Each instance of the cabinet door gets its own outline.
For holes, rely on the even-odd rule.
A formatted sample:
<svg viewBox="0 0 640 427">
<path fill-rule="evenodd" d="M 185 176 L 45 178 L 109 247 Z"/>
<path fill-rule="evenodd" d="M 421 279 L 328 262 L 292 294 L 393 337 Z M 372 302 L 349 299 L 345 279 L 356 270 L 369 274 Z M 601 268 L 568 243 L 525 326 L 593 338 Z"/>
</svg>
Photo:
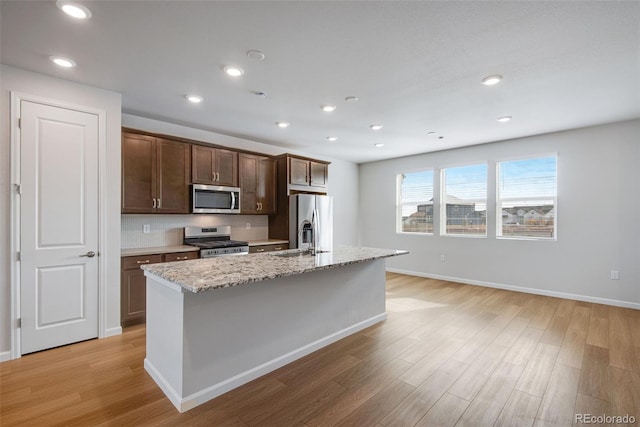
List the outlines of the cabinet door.
<svg viewBox="0 0 640 427">
<path fill-rule="evenodd" d="M 328 166 L 327 164 L 310 161 L 310 185 L 318 187 L 326 187 L 327 183 L 328 170 Z"/>
<path fill-rule="evenodd" d="M 290 174 L 289 181 L 290 184 L 303 185 L 309 185 L 308 179 L 309 171 L 309 161 L 295 158 L 289 158 L 289 170 Z"/>
<path fill-rule="evenodd" d="M 154 200 L 156 192 L 156 161 L 155 138 L 141 135 L 124 133 L 122 141 L 122 213 L 154 213 Z"/>
<path fill-rule="evenodd" d="M 139 269 L 133 270 L 126 270 L 122 272 L 121 287 L 121 324 L 124 326 L 144 321 L 146 312 L 146 279 L 143 270 Z"/>
<path fill-rule="evenodd" d="M 238 187 L 238 152 L 220 149 L 215 149 L 215 171 L 217 175 L 216 185 L 229 186 Z"/>
<path fill-rule="evenodd" d="M 205 147 L 197 145 L 192 145 L 192 182 L 194 183 L 215 185 L 216 183 L 214 171 L 215 163 L 215 149 L 210 147 Z"/>
<path fill-rule="evenodd" d="M 260 204 L 260 213 L 265 214 L 272 214 L 276 212 L 276 168 L 274 159 L 261 157 L 258 163 L 258 182 L 257 187 L 258 201 Z"/>
<path fill-rule="evenodd" d="M 190 213 L 189 204 L 189 188 L 190 166 L 189 156 L 190 154 L 190 145 L 180 142 L 168 140 L 158 139 L 156 144 L 157 160 L 157 177 L 158 181 L 157 186 L 158 190 L 156 194 L 157 202 L 156 213 L 182 213 L 186 214 Z"/>
<path fill-rule="evenodd" d="M 241 214 L 247 214 L 258 213 L 258 196 L 257 192 L 258 186 L 258 174 L 257 176 L 259 158 L 256 156 L 245 154 L 240 154 L 239 159 L 240 180 L 241 196 Z"/>
</svg>

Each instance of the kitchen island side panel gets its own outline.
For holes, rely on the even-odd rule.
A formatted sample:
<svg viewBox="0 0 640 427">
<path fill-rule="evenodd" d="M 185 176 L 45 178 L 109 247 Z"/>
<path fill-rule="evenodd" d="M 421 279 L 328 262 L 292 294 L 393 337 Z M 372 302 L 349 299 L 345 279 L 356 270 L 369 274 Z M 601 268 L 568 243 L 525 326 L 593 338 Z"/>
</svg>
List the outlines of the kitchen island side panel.
<svg viewBox="0 0 640 427">
<path fill-rule="evenodd" d="M 179 408 L 183 393 L 184 327 L 184 292 L 176 287 L 170 287 L 151 277 L 147 277 L 146 303 L 148 308 L 146 319 L 146 356 L 144 364 L 146 370 L 160 387 L 175 406 Z"/>
<path fill-rule="evenodd" d="M 187 410 L 308 354 L 331 343 L 385 319 L 385 259 L 377 260 L 234 287 L 198 293 L 184 292 L 184 350 L 181 411 Z"/>
</svg>

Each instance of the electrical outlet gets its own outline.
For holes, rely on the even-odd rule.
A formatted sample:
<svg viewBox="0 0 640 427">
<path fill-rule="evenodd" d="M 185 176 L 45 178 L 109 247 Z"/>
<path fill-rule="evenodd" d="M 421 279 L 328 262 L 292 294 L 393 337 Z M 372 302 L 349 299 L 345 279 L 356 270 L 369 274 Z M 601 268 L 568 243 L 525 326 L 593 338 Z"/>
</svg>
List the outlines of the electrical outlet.
<svg viewBox="0 0 640 427">
<path fill-rule="evenodd" d="M 247 230 L 251 229 L 251 223 L 247 222 L 245 226 L 245 227 Z"/>
<path fill-rule="evenodd" d="M 619 271 L 617 270 L 611 270 L 610 275 L 610 279 L 613 280 L 619 280 Z"/>
<path fill-rule="evenodd" d="M 440 255 L 440 260 L 441 262 L 445 262 L 445 255 L 443 254 Z"/>
<path fill-rule="evenodd" d="M 143 233 L 147 234 L 150 233 L 150 224 L 144 224 L 143 227 Z"/>
</svg>

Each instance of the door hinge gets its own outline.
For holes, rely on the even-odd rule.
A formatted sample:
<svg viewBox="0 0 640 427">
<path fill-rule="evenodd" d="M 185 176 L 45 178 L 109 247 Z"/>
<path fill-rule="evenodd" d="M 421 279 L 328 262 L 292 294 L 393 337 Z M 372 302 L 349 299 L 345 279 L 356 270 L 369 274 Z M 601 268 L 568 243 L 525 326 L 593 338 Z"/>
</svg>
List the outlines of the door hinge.
<svg viewBox="0 0 640 427">
<path fill-rule="evenodd" d="M 21 261 L 21 253 L 19 250 L 16 254 L 16 259 L 17 261 Z"/>
<path fill-rule="evenodd" d="M 22 121 L 21 123 L 21 118 L 18 118 L 18 128 L 21 129 L 21 125 Z"/>
<path fill-rule="evenodd" d="M 16 324 L 17 324 L 17 328 L 21 328 L 22 325 L 21 318 L 18 318 Z"/>
<path fill-rule="evenodd" d="M 14 184 L 14 189 L 15 187 L 16 194 L 21 195 L 21 185 L 19 184 Z"/>
</svg>

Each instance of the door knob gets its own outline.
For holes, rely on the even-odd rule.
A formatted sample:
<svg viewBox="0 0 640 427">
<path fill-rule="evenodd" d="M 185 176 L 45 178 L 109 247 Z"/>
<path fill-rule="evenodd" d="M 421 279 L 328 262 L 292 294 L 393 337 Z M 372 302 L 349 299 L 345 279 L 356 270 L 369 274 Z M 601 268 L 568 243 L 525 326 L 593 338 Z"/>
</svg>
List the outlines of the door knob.
<svg viewBox="0 0 640 427">
<path fill-rule="evenodd" d="M 94 251 L 90 251 L 83 255 L 80 255 L 80 257 L 87 257 L 92 258 L 97 254 Z"/>
</svg>

